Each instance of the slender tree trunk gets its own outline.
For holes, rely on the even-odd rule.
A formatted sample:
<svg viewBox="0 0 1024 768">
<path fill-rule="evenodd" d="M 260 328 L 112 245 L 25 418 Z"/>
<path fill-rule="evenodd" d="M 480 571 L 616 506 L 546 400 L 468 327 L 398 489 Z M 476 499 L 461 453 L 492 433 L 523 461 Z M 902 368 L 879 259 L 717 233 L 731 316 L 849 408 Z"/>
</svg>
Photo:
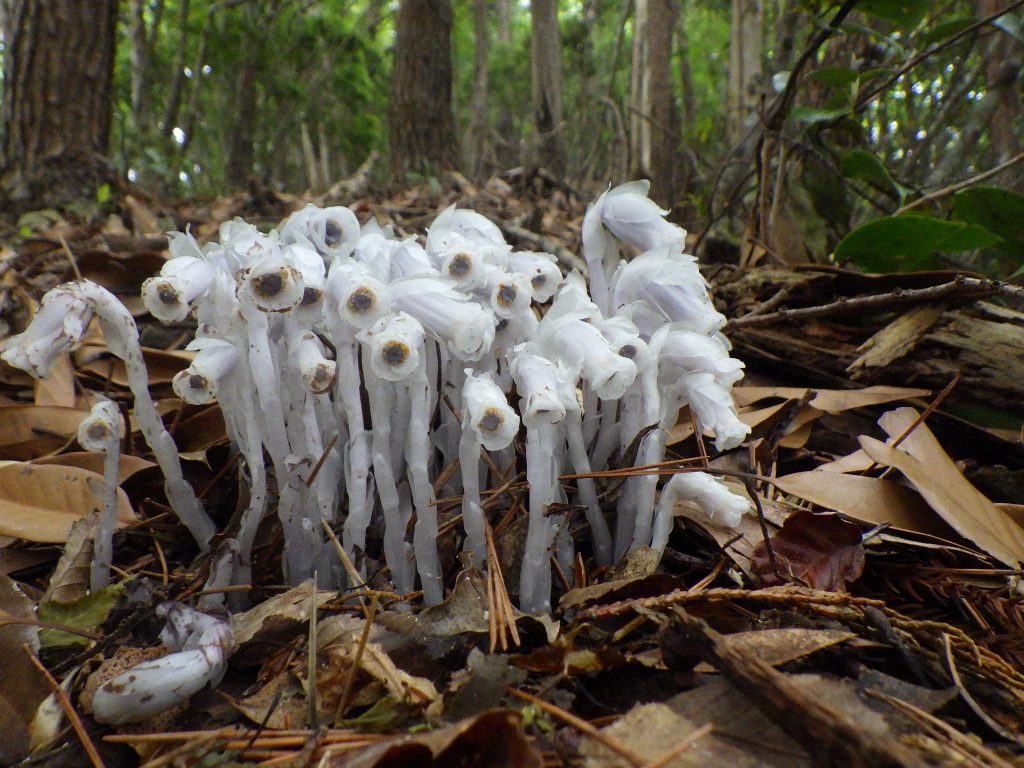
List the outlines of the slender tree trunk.
<svg viewBox="0 0 1024 768">
<path fill-rule="evenodd" d="M 45 207 L 93 197 L 98 186 L 114 180 L 115 174 L 107 158 L 112 109 L 112 85 L 118 0 L 16 0 L 6 5 L 4 81 L 0 118 L 3 134 L 0 146 L 0 196 L 9 208 Z"/>
<path fill-rule="evenodd" d="M 457 143 L 452 112 L 452 73 L 451 50 L 452 10 L 449 0 L 402 0 L 396 20 L 396 35 L 390 111 L 390 141 L 392 174 L 401 176 L 410 171 L 430 173 L 438 169 L 454 168 L 457 155 Z"/>
<path fill-rule="evenodd" d="M 562 133 L 563 112 L 560 37 L 557 12 L 557 0 L 531 0 L 532 52 L 532 84 L 534 123 L 539 144 L 539 156 L 541 164 L 549 170 L 559 175 L 564 174 L 566 166 L 565 149 Z"/>
<path fill-rule="evenodd" d="M 997 93 L 999 98 L 989 123 L 990 164 L 994 166 L 1006 161 L 1021 152 L 1022 108 L 1020 85 L 1023 47 L 1017 38 L 1000 29 L 993 28 L 986 31 L 985 83 L 987 93 Z M 994 177 L 994 183 L 1001 183 L 1020 191 L 1024 184 L 1024 171 L 1019 164 Z M 977 0 L 977 12 L 980 18 L 991 14 L 1008 6 L 1008 0 Z"/>
<path fill-rule="evenodd" d="M 237 100 L 237 107 L 231 141 L 228 148 L 225 172 L 226 182 L 239 189 L 248 183 L 253 172 L 255 152 L 255 127 L 258 114 L 255 86 L 257 60 L 256 47 L 250 49 L 242 66 L 238 81 L 237 92 L 240 96 Z"/>
<path fill-rule="evenodd" d="M 761 0 L 732 0 L 732 10 L 729 81 L 729 135 L 733 144 L 738 143 L 756 118 L 760 89 L 758 78 L 761 72 L 762 61 L 763 9 Z"/>
<path fill-rule="evenodd" d="M 496 25 L 496 38 L 498 43 L 507 45 L 510 41 L 511 0 L 495 0 L 497 24 Z"/>
<path fill-rule="evenodd" d="M 637 0 L 635 18 L 633 92 L 631 116 L 634 175 L 651 179 L 651 197 L 660 204 L 671 207 L 675 201 L 679 156 L 678 122 L 674 102 L 672 71 L 672 35 L 675 24 L 676 6 L 674 0 Z"/>
<path fill-rule="evenodd" d="M 471 177 L 478 178 L 485 172 L 484 164 L 487 142 L 488 120 L 488 61 L 489 47 L 488 4 L 487 0 L 474 0 L 474 86 L 471 107 L 471 119 L 469 131 L 469 170 Z"/>
</svg>

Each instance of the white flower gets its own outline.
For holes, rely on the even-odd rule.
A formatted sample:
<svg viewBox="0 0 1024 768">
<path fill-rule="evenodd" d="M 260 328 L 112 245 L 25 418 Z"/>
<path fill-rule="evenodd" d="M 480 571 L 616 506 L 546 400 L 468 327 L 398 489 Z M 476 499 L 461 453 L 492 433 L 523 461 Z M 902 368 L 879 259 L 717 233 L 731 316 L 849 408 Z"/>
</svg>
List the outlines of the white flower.
<svg viewBox="0 0 1024 768">
<path fill-rule="evenodd" d="M 517 434 L 521 419 L 509 405 L 503 392 L 493 381 L 488 374 L 473 375 L 471 369 L 467 369 L 467 376 L 463 389 L 463 428 L 474 430 L 483 446 L 489 450 L 499 450 L 509 445 Z M 468 470 L 475 471 L 475 467 Z"/>
<path fill-rule="evenodd" d="M 724 325 L 725 319 L 714 307 L 707 292 L 706 282 L 697 267 L 694 257 L 681 253 L 675 245 L 667 245 L 641 254 L 628 263 L 623 263 L 616 272 L 612 281 L 611 304 L 613 311 L 629 316 L 636 324 L 644 336 L 648 338 L 668 321 L 686 329 L 707 334 L 717 331 Z"/>
<path fill-rule="evenodd" d="M 750 427 L 739 420 L 732 397 L 729 391 L 716 381 L 713 373 L 703 372 L 685 373 L 678 381 L 685 399 L 691 407 L 701 428 L 710 428 L 715 432 L 715 448 L 720 451 L 728 450 L 739 446 L 750 432 Z"/>
<path fill-rule="evenodd" d="M 440 274 L 431 261 L 424 248 L 416 242 L 414 238 L 409 238 L 397 243 L 391 248 L 389 270 L 390 279 L 396 279 L 412 277 L 436 277 Z"/>
<path fill-rule="evenodd" d="M 203 258 L 191 256 L 180 256 L 167 261 L 162 267 L 159 275 L 145 280 L 142 285 L 142 296 L 144 304 L 154 317 L 163 322 L 178 322 L 185 319 L 190 312 L 192 303 L 206 292 L 214 282 L 215 272 L 212 266 Z"/>
<path fill-rule="evenodd" d="M 280 249 L 274 248 L 248 268 L 243 275 L 242 282 L 239 288 L 239 295 L 246 298 L 259 309 L 265 312 L 287 312 L 299 305 L 304 295 L 304 286 L 300 272 L 284 259 Z"/>
<path fill-rule="evenodd" d="M 678 329 L 673 329 L 656 337 L 659 341 L 657 351 L 660 360 L 677 367 L 683 372 L 705 371 L 714 375 L 716 381 L 724 388 L 729 388 L 743 377 L 744 362 L 730 357 L 728 350 L 721 339 L 690 331 Z"/>
<path fill-rule="evenodd" d="M 276 232 L 267 235 L 260 232 L 255 226 L 238 218 L 222 223 L 219 230 L 221 247 L 228 271 L 233 274 L 267 255 L 279 246 L 279 240 Z"/>
<path fill-rule="evenodd" d="M 393 304 L 396 309 L 406 312 L 420 321 L 426 331 L 442 342 L 461 360 L 468 362 L 476 361 L 489 350 L 495 335 L 495 318 L 490 310 L 470 300 L 463 294 L 456 291 L 443 280 L 431 278 L 411 278 L 395 281 L 391 286 Z"/>
<path fill-rule="evenodd" d="M 677 503 L 689 501 L 695 502 L 709 518 L 727 527 L 735 527 L 739 524 L 744 513 L 751 509 L 751 502 L 746 498 L 732 493 L 720 478 L 704 472 L 682 472 L 673 475 L 662 491 L 659 506 L 664 507 L 670 514 Z"/>
<path fill-rule="evenodd" d="M 423 327 L 419 321 L 404 312 L 399 312 L 380 319 L 374 326 L 357 334 L 357 339 L 369 348 L 370 362 L 373 371 L 381 378 L 388 381 L 400 381 L 406 379 L 414 373 L 418 367 L 425 336 Z"/>
<path fill-rule="evenodd" d="M 36 378 L 47 378 L 53 364 L 61 354 L 70 350 L 83 336 L 92 316 L 90 305 L 80 294 L 75 284 L 70 283 L 55 287 L 44 295 L 39 309 L 24 332 L 7 340 L 1 359 L 13 366 L 26 371 Z"/>
<path fill-rule="evenodd" d="M 566 417 L 566 408 L 560 396 L 561 385 L 559 379 L 559 370 L 555 363 L 535 353 L 531 344 L 521 344 L 509 352 L 510 370 L 521 399 L 520 409 L 523 423 L 530 428 L 545 424 L 556 424 Z"/>
<path fill-rule="evenodd" d="M 433 256 L 456 247 L 468 246 L 473 244 L 482 245 L 487 244 L 507 247 L 500 228 L 481 214 L 468 209 L 457 209 L 452 204 L 436 217 L 428 230 L 426 250 Z"/>
<path fill-rule="evenodd" d="M 440 263 L 440 271 L 442 276 L 453 281 L 460 290 L 469 291 L 481 284 L 484 278 L 487 264 L 475 250 L 466 246 L 455 246 L 438 254 L 437 258 Z"/>
<path fill-rule="evenodd" d="M 120 412 L 116 404 L 108 400 L 102 400 L 93 406 L 88 416 L 80 422 L 78 430 L 78 441 L 85 450 L 96 452 L 105 452 L 113 439 L 117 441 L 122 420 Z"/>
<path fill-rule="evenodd" d="M 370 327 L 381 318 L 387 315 L 391 306 L 391 295 L 389 287 L 369 273 L 364 265 L 357 262 L 348 262 L 336 261 L 331 267 L 327 283 L 327 289 L 337 303 L 340 316 L 354 328 L 364 329 Z"/>
<path fill-rule="evenodd" d="M 189 404 L 200 405 L 209 402 L 217 396 L 219 381 L 227 375 L 238 361 L 239 354 L 235 345 L 224 339 L 209 337 L 200 337 L 191 342 L 185 349 L 198 351 L 197 355 L 188 368 L 176 374 L 172 380 L 172 386 L 177 396 Z"/>
<path fill-rule="evenodd" d="M 623 184 L 608 191 L 593 205 L 600 210 L 602 223 L 617 238 L 644 251 L 664 245 L 671 244 L 681 248 L 686 236 L 686 231 L 668 222 L 663 218 L 669 211 L 661 209 L 647 197 L 651 183 L 647 179 Z"/>
<path fill-rule="evenodd" d="M 508 268 L 512 271 L 518 272 L 526 276 L 529 281 L 534 302 L 542 303 L 547 301 L 554 295 L 562 279 L 562 274 L 554 255 L 542 252 L 526 251 L 510 252 L 508 259 Z"/>
<path fill-rule="evenodd" d="M 301 300 L 295 310 L 295 317 L 309 325 L 315 325 L 321 318 L 325 286 L 325 267 L 322 259 L 317 252 L 305 245 L 299 244 L 292 244 L 285 247 L 281 256 L 299 272 L 303 285 L 303 292 Z"/>
<path fill-rule="evenodd" d="M 348 208 L 339 206 L 322 209 L 311 203 L 304 208 L 290 215 L 281 226 L 280 232 L 283 243 L 297 243 L 307 239 L 321 255 L 327 256 L 349 252 L 359 240 L 360 226 L 355 214 Z"/>
<path fill-rule="evenodd" d="M 336 365 L 335 361 L 327 359 L 324 354 L 324 346 L 317 336 L 309 331 L 303 332 L 292 346 L 290 353 L 290 359 L 294 368 L 298 371 L 301 380 L 306 389 L 315 394 L 322 394 L 330 390 L 336 376 Z"/>
<path fill-rule="evenodd" d="M 525 276 L 518 273 L 508 272 L 500 268 L 488 265 L 480 287 L 486 294 L 491 307 L 497 317 L 506 318 L 520 314 L 529 309 L 532 293 L 530 286 Z"/>
</svg>

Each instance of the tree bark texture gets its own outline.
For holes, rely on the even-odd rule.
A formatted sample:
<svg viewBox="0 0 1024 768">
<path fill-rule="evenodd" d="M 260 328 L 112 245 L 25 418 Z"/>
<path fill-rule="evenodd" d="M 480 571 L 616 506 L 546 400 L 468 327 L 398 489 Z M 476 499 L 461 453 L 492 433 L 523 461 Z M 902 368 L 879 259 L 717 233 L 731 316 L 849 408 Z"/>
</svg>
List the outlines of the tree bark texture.
<svg viewBox="0 0 1024 768">
<path fill-rule="evenodd" d="M 679 146 L 677 116 L 674 106 L 672 70 L 672 37 L 676 14 L 676 4 L 671 0 L 636 0 L 632 87 L 631 138 L 634 176 L 651 179 L 651 198 L 662 205 L 671 207 L 675 201 Z"/>
<path fill-rule="evenodd" d="M 456 167 L 457 147 L 452 109 L 452 71 L 451 54 L 452 8 L 449 0 L 402 0 L 396 20 L 396 35 L 390 111 L 391 174 L 401 176 L 408 172 L 431 173 L 439 169 Z"/>
<path fill-rule="evenodd" d="M 471 178 L 479 178 L 485 174 L 485 157 L 487 146 L 488 116 L 488 65 L 489 43 L 488 0 L 474 0 L 474 84 L 471 107 L 471 118 L 469 130 L 468 163 Z"/>
<path fill-rule="evenodd" d="M 763 46 L 763 9 L 761 0 L 732 0 L 732 7 L 729 80 L 729 113 L 730 139 L 734 145 L 739 142 L 755 119 L 760 87 L 758 81 L 761 71 L 761 62 Z"/>
<path fill-rule="evenodd" d="M 561 50 L 557 11 L 557 0 L 531 0 L 532 50 L 532 87 L 534 122 L 539 144 L 539 157 L 541 165 L 556 174 L 561 175 L 565 173 L 566 159 L 562 124 L 563 120 Z"/>
<path fill-rule="evenodd" d="M 99 185 L 113 181 L 115 172 L 107 159 L 112 109 L 112 87 L 118 0 L 17 0 L 9 3 L 5 17 L 5 77 L 0 118 L 4 130 L 0 150 L 0 197 L 13 210 L 57 206 L 71 201 L 93 198 Z"/>
</svg>

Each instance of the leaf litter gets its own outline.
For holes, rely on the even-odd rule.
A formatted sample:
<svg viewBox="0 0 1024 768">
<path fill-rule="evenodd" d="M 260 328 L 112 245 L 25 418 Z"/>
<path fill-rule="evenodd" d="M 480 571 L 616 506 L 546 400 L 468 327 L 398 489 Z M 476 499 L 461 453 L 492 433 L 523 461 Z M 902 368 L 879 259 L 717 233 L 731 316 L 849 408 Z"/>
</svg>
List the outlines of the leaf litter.
<svg viewBox="0 0 1024 768">
<path fill-rule="evenodd" d="M 797 350 L 787 371 L 748 363 L 750 385 L 734 390 L 745 421 L 755 428 L 750 461 L 733 455 L 711 462 L 759 504 L 738 529 L 722 528 L 680 509 L 665 557 L 656 569 L 639 553 L 622 568 L 595 570 L 584 555 L 565 579 L 561 603 L 552 616 L 500 615 L 517 630 L 506 651 L 496 653 L 494 585 L 472 568 L 457 575 L 443 604 L 423 610 L 375 578 L 380 552 L 371 541 L 364 556 L 368 583 L 349 593 L 280 586 L 280 530 L 269 522 L 257 537 L 251 589 L 218 597 L 203 593 L 215 556 L 200 557 L 173 522 L 134 424 L 121 460 L 115 586 L 88 596 L 89 514 L 101 505 L 91 489 L 103 470 L 74 440 L 93 391 L 127 402 L 125 375 L 100 344 L 81 348 L 58 366 L 56 378 L 38 386 L 9 368 L 0 374 L 0 535 L 8 576 L 0 576 L 0 647 L 6 658 L 27 660 L 0 666 L 1 763 L 28 757 L 32 721 L 48 722 L 34 759 L 47 760 L 85 737 L 108 764 L 197 765 L 218 762 L 339 766 L 705 765 L 727 761 L 738 766 L 1021 764 L 1024 699 L 1024 599 L 1019 588 L 1024 531 L 1003 498 L 986 496 L 964 475 L 1001 461 L 1012 470 L 1024 469 L 1024 455 L 1000 433 L 986 430 L 977 456 L 964 448 L 982 428 L 951 432 L 943 406 L 919 420 L 932 390 L 907 387 L 898 366 L 922 337 L 919 333 L 882 361 L 877 355 L 852 367 L 858 380 L 824 388 L 809 384 Z M 258 200 L 241 193 L 203 208 L 185 200 L 175 207 L 138 197 L 122 201 L 122 217 L 99 224 L 70 222 L 55 214 L 39 217 L 32 238 L 8 231 L 0 317 L 17 331 L 43 291 L 70 276 L 60 234 L 85 274 L 115 291 L 141 321 L 154 399 L 186 462 L 186 475 L 226 527 L 247 503 L 219 408 L 186 406 L 172 398 L 169 379 L 189 362 L 180 347 L 191 330 L 152 323 L 137 300 L 139 286 L 166 256 L 158 222 L 166 216 L 206 236 L 235 214 L 275 221 L 305 201 L 268 192 Z M 131 660 L 159 654 L 154 606 L 167 599 L 254 606 L 231 614 L 236 647 L 223 682 L 162 721 L 110 728 L 91 719 L 87 689 Z M 447 203 L 463 200 L 511 231 L 572 252 L 576 249 L 584 204 L 563 189 L 496 179 L 479 189 L 456 179 L 344 203 L 410 235 Z M 83 734 L 66 728 L 67 714 L 40 706 L 51 689 L 25 655 L 26 645 L 67 688 Z M 715 285 L 728 307 L 756 304 L 751 281 L 722 270 Z M 495 531 L 493 565 L 514 574 L 515 523 Z M 698 453 L 692 425 L 684 412 L 669 441 L 681 457 Z M 611 502 L 622 478 L 598 478 Z M 972 397 L 962 384 L 949 402 Z M 835 278 L 808 280 L 811 292 Z"/>
</svg>

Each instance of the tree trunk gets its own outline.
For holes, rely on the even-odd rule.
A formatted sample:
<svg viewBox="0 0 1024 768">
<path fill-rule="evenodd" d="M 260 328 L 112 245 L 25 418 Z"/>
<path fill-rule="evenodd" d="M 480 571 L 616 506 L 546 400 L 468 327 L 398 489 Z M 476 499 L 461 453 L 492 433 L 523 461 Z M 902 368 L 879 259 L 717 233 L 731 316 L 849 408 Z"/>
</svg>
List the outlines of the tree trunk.
<svg viewBox="0 0 1024 768">
<path fill-rule="evenodd" d="M 249 50 L 239 75 L 237 91 L 242 97 L 238 99 L 234 126 L 226 160 L 225 175 L 227 182 L 234 187 L 241 188 L 248 183 L 254 171 L 255 143 L 255 129 L 258 113 L 255 87 L 257 60 L 257 46 L 253 45 Z"/>
<path fill-rule="evenodd" d="M 474 86 L 471 107 L 471 119 L 469 131 L 468 163 L 470 176 L 475 179 L 485 173 L 484 165 L 487 142 L 488 116 L 488 57 L 489 49 L 488 4 L 487 0 L 474 0 Z"/>
<path fill-rule="evenodd" d="M 761 72 L 763 21 L 763 9 L 761 0 L 732 0 L 732 11 L 729 80 L 729 128 L 730 140 L 734 145 L 740 142 L 755 119 L 760 93 L 758 78 Z"/>
<path fill-rule="evenodd" d="M 452 111 L 452 73 L 451 50 L 452 10 L 449 0 L 402 0 L 396 20 L 396 35 L 390 111 L 390 134 L 391 168 L 393 175 L 401 176 L 410 171 L 429 174 L 439 169 L 454 168 L 457 144 Z"/>
<path fill-rule="evenodd" d="M 560 36 L 557 13 L 557 0 L 531 0 L 532 50 L 532 86 L 534 121 L 539 147 L 540 164 L 557 175 L 564 174 L 566 166 L 565 149 L 562 134 L 563 111 Z"/>
<path fill-rule="evenodd" d="M 100 185 L 113 181 L 116 175 L 107 157 L 112 109 L 112 85 L 118 0 L 16 0 L 7 4 L 5 19 L 5 73 L 0 120 L 4 132 L 0 148 L 0 197 L 10 209 L 42 208 L 92 198 Z"/>
<path fill-rule="evenodd" d="M 679 145 L 677 120 L 673 97 L 672 60 L 672 35 L 675 24 L 676 6 L 674 0 L 636 0 L 632 87 L 635 89 L 631 96 L 632 157 L 634 161 L 633 175 L 651 179 L 651 197 L 660 204 L 671 207 L 675 201 Z"/>
</svg>

